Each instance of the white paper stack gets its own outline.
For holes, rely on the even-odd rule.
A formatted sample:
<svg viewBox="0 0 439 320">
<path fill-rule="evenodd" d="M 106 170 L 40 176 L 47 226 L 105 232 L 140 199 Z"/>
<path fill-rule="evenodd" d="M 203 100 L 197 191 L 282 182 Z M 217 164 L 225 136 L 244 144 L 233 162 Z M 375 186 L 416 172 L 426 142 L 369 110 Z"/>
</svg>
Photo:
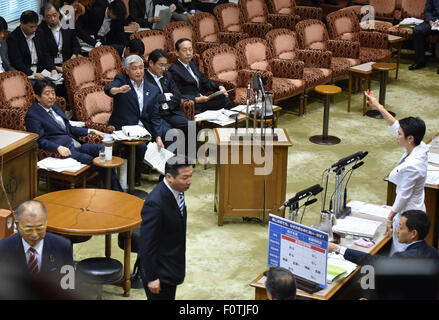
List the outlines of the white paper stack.
<svg viewBox="0 0 439 320">
<path fill-rule="evenodd" d="M 357 267 L 357 265 L 356 264 L 344 259 L 343 255 L 333 253 L 329 253 L 328 256 L 328 265 L 332 265 L 341 268 L 345 269 L 347 271 L 340 277 L 334 278 L 330 278 L 328 274 L 327 278 L 327 282 L 330 283 L 341 278 L 345 278 L 351 274 Z"/>
<path fill-rule="evenodd" d="M 413 18 L 406 18 L 402 20 L 399 24 L 402 25 L 409 25 L 413 24 L 418 25 L 424 22 L 424 20 L 415 18 L 411 17 Z"/>
<path fill-rule="evenodd" d="M 77 121 L 69 120 L 69 122 L 71 126 L 80 127 L 85 127 L 85 122 L 81 121 Z"/>
<path fill-rule="evenodd" d="M 216 110 L 208 110 L 199 114 L 198 113 L 195 117 L 195 121 L 206 121 L 214 123 L 223 126 L 233 123 L 237 120 L 234 119 L 237 114 L 240 119 L 243 115 L 240 115 L 236 112 L 232 110 L 228 110 L 223 108 L 224 109 Z"/>
<path fill-rule="evenodd" d="M 136 140 L 141 139 L 150 140 L 151 138 L 151 134 L 144 128 L 138 125 L 133 125 L 131 126 L 124 126 L 123 125 L 122 130 L 114 131 L 112 135 L 113 139 L 118 141 L 127 140 Z"/>
<path fill-rule="evenodd" d="M 60 172 L 65 171 L 74 172 L 79 170 L 83 168 L 85 165 L 76 160 L 72 158 L 61 159 L 50 157 L 48 157 L 38 162 L 37 164 L 39 168 L 44 169 L 49 171 L 53 171 Z"/>
<path fill-rule="evenodd" d="M 336 225 L 333 226 L 333 232 L 345 234 L 349 234 L 364 237 L 373 238 L 382 222 L 364 219 L 348 216 L 343 219 L 338 219 Z"/>
<path fill-rule="evenodd" d="M 147 145 L 147 149 L 145 153 L 144 160 L 155 169 L 161 173 L 162 174 L 166 173 L 165 172 L 165 167 L 167 160 L 174 156 L 174 153 L 170 152 L 171 151 L 164 149 L 166 148 L 161 148 L 160 153 L 158 150 L 157 143 L 154 142 Z"/>
<path fill-rule="evenodd" d="M 350 207 L 351 207 L 352 211 L 369 215 L 381 218 L 387 219 L 388 216 L 391 209 L 386 206 L 383 206 L 367 203 L 360 201 L 351 201 L 346 205 Z"/>
</svg>

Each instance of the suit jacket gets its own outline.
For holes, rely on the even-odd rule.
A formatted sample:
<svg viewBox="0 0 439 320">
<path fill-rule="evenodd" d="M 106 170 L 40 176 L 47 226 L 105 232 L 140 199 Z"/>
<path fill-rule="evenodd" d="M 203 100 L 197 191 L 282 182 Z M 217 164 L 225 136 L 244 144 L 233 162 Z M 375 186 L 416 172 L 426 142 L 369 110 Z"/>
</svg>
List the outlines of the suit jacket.
<svg viewBox="0 0 439 320">
<path fill-rule="evenodd" d="M 160 91 L 158 96 L 159 110 L 161 115 L 171 115 L 173 110 L 178 110 L 181 103 L 181 95 L 176 84 L 172 78 L 171 74 L 167 71 L 164 72 L 162 78 L 159 80 L 163 89 L 163 93 L 161 93 L 160 89 L 157 83 L 151 74 L 147 71 L 145 71 L 145 77 L 148 82 L 154 86 Z M 166 101 L 166 97 L 164 93 L 171 93 L 173 94 L 170 101 Z M 165 110 L 162 107 L 165 102 L 169 108 Z"/>
<path fill-rule="evenodd" d="M 47 232 L 44 241 L 43 248 L 40 274 L 46 276 L 50 277 L 51 280 L 57 280 L 64 276 L 60 272 L 62 266 L 67 265 L 73 266 L 73 256 L 72 247 L 70 241 L 61 236 Z M 2 270 L 2 266 L 8 266 L 14 268 L 13 271 L 21 272 L 25 274 L 27 271 L 27 262 L 22 241 L 22 238 L 19 232 L 9 237 L 0 240 L 0 270 Z"/>
<path fill-rule="evenodd" d="M 63 58 L 63 62 L 69 60 L 73 54 L 80 54 L 80 47 L 79 43 L 77 39 L 75 30 L 71 29 L 67 29 L 61 28 L 60 30 L 62 38 L 62 46 L 61 51 Z M 58 39 L 55 39 L 51 30 L 45 21 L 42 21 L 38 27 L 37 32 L 41 33 L 41 38 L 45 41 L 45 45 L 47 49 L 49 55 L 53 63 L 58 53 L 58 48 L 57 43 Z"/>
<path fill-rule="evenodd" d="M 130 16 L 128 20 L 137 22 L 142 28 L 152 28 L 153 23 L 148 22 L 145 18 L 146 9 L 145 0 L 129 0 L 129 10 Z M 176 4 L 176 13 L 182 13 L 186 11 L 180 3 L 176 0 L 153 0 L 153 11 L 157 4 L 169 6 L 172 4 Z M 154 12 L 151 14 L 154 15 Z"/>
<path fill-rule="evenodd" d="M 168 71 L 172 74 L 172 77 L 177 85 L 180 92 L 183 98 L 195 101 L 195 97 L 200 96 L 200 91 L 219 91 L 219 85 L 213 81 L 207 79 L 199 70 L 195 63 L 192 60 L 189 64 L 192 70 L 199 80 L 197 85 L 197 82 L 181 62 L 177 59 L 171 66 Z"/>
<path fill-rule="evenodd" d="M 79 127 L 71 126 L 67 118 L 58 105 L 56 103 L 52 108 L 58 115 L 62 117 L 66 126 L 66 131 L 39 105 L 37 101 L 35 101 L 26 113 L 25 120 L 27 131 L 33 132 L 39 134 L 38 142 L 39 148 L 57 153 L 57 149 L 60 145 L 71 149 L 73 146 L 72 138 L 78 139 L 77 138 L 88 134 L 88 129 Z"/>
<path fill-rule="evenodd" d="M 31 67 L 31 54 L 24 35 L 22 31 L 20 25 L 8 36 L 7 40 L 8 47 L 8 52 L 11 64 L 15 69 L 23 72 L 28 76 L 33 74 Z M 55 66 L 53 62 L 50 58 L 47 51 L 44 40 L 42 38 L 40 33 L 35 33 L 34 41 L 37 54 L 38 58 L 37 68 L 37 72 L 41 72 L 45 69 L 49 71 L 49 72 L 55 69 Z"/>
<path fill-rule="evenodd" d="M 184 214 L 181 215 L 177 202 L 173 194 L 162 180 L 148 196 L 141 211 L 142 220 L 140 232 L 139 255 L 143 272 L 142 278 L 146 282 L 155 280 L 158 278 L 161 282 L 173 285 L 177 285 L 183 282 L 185 275 L 186 226 L 187 217 L 186 206 L 184 209 Z"/>
<path fill-rule="evenodd" d="M 439 259 L 439 254 L 436 249 L 430 246 L 423 240 L 419 242 L 416 242 L 408 246 L 406 250 L 401 252 L 397 252 L 391 257 L 400 258 L 432 258 Z M 344 256 L 345 259 L 355 263 L 359 265 L 366 265 L 371 264 L 378 259 L 385 258 L 378 255 L 371 255 L 357 250 L 351 249 L 346 249 Z"/>
<path fill-rule="evenodd" d="M 10 63 L 8 52 L 8 46 L 6 41 L 4 41 L 0 43 L 0 57 L 2 61 L 2 65 L 4 70 L 6 71 L 10 71 L 15 70 Z"/>
<path fill-rule="evenodd" d="M 159 136 L 162 136 L 162 121 L 159 114 L 158 105 L 158 94 L 161 92 L 157 88 L 153 86 L 144 78 L 144 106 L 141 114 L 140 112 L 140 108 L 135 90 L 128 75 L 124 74 L 118 74 L 113 81 L 105 87 L 105 93 L 109 96 L 114 98 L 113 111 L 108 123 L 114 126 L 119 131 L 123 125 L 137 125 L 140 119 L 144 126 L 151 134 L 154 140 Z M 132 89 L 126 93 L 121 93 L 114 96 L 110 94 L 110 89 L 120 87 L 124 85 L 129 85 Z"/>
<path fill-rule="evenodd" d="M 432 21 L 437 21 L 435 20 L 439 19 L 439 0 L 427 0 L 426 3 L 424 10 L 424 20 L 427 22 Z"/>
</svg>

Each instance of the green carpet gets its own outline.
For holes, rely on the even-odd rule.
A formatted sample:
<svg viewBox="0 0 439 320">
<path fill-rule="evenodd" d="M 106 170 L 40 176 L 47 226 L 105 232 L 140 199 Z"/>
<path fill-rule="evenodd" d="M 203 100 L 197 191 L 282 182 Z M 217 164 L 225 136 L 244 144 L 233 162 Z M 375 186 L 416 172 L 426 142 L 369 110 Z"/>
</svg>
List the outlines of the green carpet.
<svg viewBox="0 0 439 320">
<path fill-rule="evenodd" d="M 293 196 L 296 192 L 321 182 L 323 170 L 341 158 L 359 151 L 368 151 L 369 155 L 364 159 L 365 164 L 352 175 L 348 194 L 349 198 L 383 205 L 386 200 L 386 183 L 382 180 L 392 169 L 404 151 L 397 144 L 395 138 L 388 129 L 384 120 L 377 120 L 362 115 L 362 97 L 360 93 L 353 95 L 350 114 L 347 111 L 347 80 L 335 83 L 343 88 L 343 92 L 336 96 L 331 106 L 329 134 L 337 136 L 342 140 L 340 144 L 333 146 L 322 146 L 310 143 L 308 137 L 322 132 L 323 107 L 322 101 L 315 92 L 311 94 L 306 116 L 298 117 L 298 99 L 293 99 L 280 104 L 283 108 L 278 127 L 286 128 L 294 145 L 289 149 L 287 176 L 287 198 Z M 186 202 L 188 211 L 187 248 L 186 256 L 187 268 L 185 282 L 177 288 L 177 299 L 254 299 L 254 290 L 248 284 L 265 269 L 267 264 L 267 224 L 260 224 L 253 222 L 245 222 L 240 218 L 226 218 L 223 227 L 217 227 L 217 215 L 213 210 L 215 166 L 211 165 L 205 170 L 201 164 L 195 168 L 192 186 L 186 194 Z M 419 116 L 426 122 L 427 130 L 424 141 L 430 140 L 435 133 L 439 132 L 438 102 L 439 98 L 439 77 L 436 73 L 437 64 L 432 63 L 425 69 L 414 71 L 406 70 L 411 60 L 403 60 L 400 66 L 399 80 L 394 80 L 394 72 L 390 73 L 391 80 L 387 88 L 386 104 L 389 109 L 395 112 L 398 119 L 408 116 Z M 96 236 L 87 242 L 74 245 L 74 260 L 104 255 L 104 236 Z M 144 289 L 132 289 L 129 298 L 122 297 L 122 288 L 111 286 L 104 286 L 103 299 L 146 299 Z M 318 220 L 322 203 L 319 195 L 319 201 L 308 208 L 303 221 L 305 225 L 310 225 Z M 150 190 L 156 185 L 158 176 L 143 177 L 143 189 Z M 113 235 L 113 256 L 123 262 L 123 251 L 117 247 L 117 235 Z M 378 97 L 379 87 L 378 78 L 373 78 L 372 83 L 372 92 Z M 334 190 L 332 179 L 328 191 Z M 132 267 L 137 255 L 132 254 Z"/>
</svg>

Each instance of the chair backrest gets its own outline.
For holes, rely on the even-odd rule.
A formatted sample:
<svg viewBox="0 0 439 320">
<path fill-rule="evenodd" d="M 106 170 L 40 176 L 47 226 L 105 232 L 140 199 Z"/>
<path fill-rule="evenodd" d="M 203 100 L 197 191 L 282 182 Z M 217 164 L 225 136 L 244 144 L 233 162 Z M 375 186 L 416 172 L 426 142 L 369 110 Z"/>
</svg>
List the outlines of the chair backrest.
<svg viewBox="0 0 439 320">
<path fill-rule="evenodd" d="M 27 110 L 32 104 L 34 100 L 34 93 L 30 82 L 27 76 L 23 72 L 19 71 L 9 71 L 0 73 L 0 109 L 21 108 Z"/>
<path fill-rule="evenodd" d="M 264 0 L 239 0 L 239 5 L 243 13 L 245 23 L 246 22 L 267 23 L 268 10 Z"/>
<path fill-rule="evenodd" d="M 239 6 L 233 3 L 226 3 L 218 5 L 214 8 L 214 14 L 218 21 L 219 27 L 221 31 L 236 32 L 242 32 L 241 23 L 245 20 Z"/>
<path fill-rule="evenodd" d="M 296 36 L 295 32 L 294 32 L 289 29 L 284 28 L 280 29 L 275 29 L 270 31 L 266 34 L 265 38 L 270 46 L 271 50 L 272 57 L 282 59 L 288 59 L 292 60 L 296 58 L 296 51 L 299 47 Z"/>
<path fill-rule="evenodd" d="M 189 22 L 181 21 L 173 21 L 164 27 L 164 32 L 167 42 L 168 48 L 170 52 L 175 52 L 175 44 L 179 39 L 183 38 L 187 38 L 195 42 L 195 36 L 193 31 L 192 26 Z"/>
<path fill-rule="evenodd" d="M 254 70 L 262 70 L 271 71 L 270 65 L 271 55 L 270 49 L 268 44 L 265 39 L 257 38 L 254 37 L 241 40 L 235 45 L 241 55 L 243 63 L 242 68 L 248 68 Z"/>
<path fill-rule="evenodd" d="M 104 124 L 108 124 L 109 119 L 112 113 L 113 107 L 113 99 L 105 94 L 104 90 L 104 86 L 91 86 L 78 90 L 74 95 L 74 103 L 73 110 L 77 119 L 80 121 L 90 121 L 94 123 Z"/>
<path fill-rule="evenodd" d="M 301 49 L 326 49 L 326 41 L 330 39 L 326 28 L 322 21 L 312 19 L 308 20 L 300 21 L 296 26 L 296 32 L 299 45 Z"/>
<path fill-rule="evenodd" d="M 296 11 L 296 5 L 295 0 L 267 0 L 266 2 L 268 10 L 271 13 L 284 14 L 295 15 Z"/>
<path fill-rule="evenodd" d="M 426 0 L 402 0 L 401 7 L 401 17 L 402 19 L 412 17 L 423 19 L 424 17 L 424 9 L 426 4 Z"/>
<path fill-rule="evenodd" d="M 95 61 L 98 71 L 99 75 L 101 79 L 108 79 L 113 80 L 116 75 L 122 73 L 123 69 L 121 59 L 117 51 L 111 46 L 102 45 L 90 51 L 89 56 L 91 59 Z"/>
<path fill-rule="evenodd" d="M 394 18 L 394 14 L 396 7 L 396 0 L 370 0 L 369 3 L 373 8 L 374 6 L 375 16 L 378 18 L 387 18 L 392 19 Z"/>
<path fill-rule="evenodd" d="M 361 30 L 358 18 L 356 14 L 352 11 L 344 10 L 333 12 L 327 15 L 327 21 L 328 31 L 331 39 L 357 41 L 359 41 L 359 33 Z"/>
<path fill-rule="evenodd" d="M 202 55 L 203 61 L 204 66 L 205 66 L 208 78 L 212 78 L 217 77 L 218 79 L 230 81 L 236 85 L 237 80 L 238 76 L 238 71 L 240 68 L 240 56 L 238 50 L 225 44 L 210 48 L 204 51 Z"/>
<path fill-rule="evenodd" d="M 79 57 L 72 59 L 68 60 L 63 66 L 63 70 L 69 103 L 72 107 L 73 103 L 74 93 L 78 90 L 85 87 L 92 86 L 98 84 L 99 75 L 95 61 L 89 58 L 83 57 Z"/>
<path fill-rule="evenodd" d="M 147 61 L 149 55 L 153 50 L 157 49 L 161 49 L 168 52 L 167 41 L 164 32 L 161 30 L 144 30 L 135 33 L 131 35 L 131 38 L 136 38 L 140 40 L 144 43 L 145 48 L 144 57 L 145 61 Z"/>
<path fill-rule="evenodd" d="M 213 42 L 215 43 L 220 42 L 218 34 L 219 32 L 219 28 L 218 23 L 216 19 L 212 14 L 205 12 L 200 12 L 192 15 L 191 21 L 195 35 L 196 41 L 207 42 Z"/>
</svg>

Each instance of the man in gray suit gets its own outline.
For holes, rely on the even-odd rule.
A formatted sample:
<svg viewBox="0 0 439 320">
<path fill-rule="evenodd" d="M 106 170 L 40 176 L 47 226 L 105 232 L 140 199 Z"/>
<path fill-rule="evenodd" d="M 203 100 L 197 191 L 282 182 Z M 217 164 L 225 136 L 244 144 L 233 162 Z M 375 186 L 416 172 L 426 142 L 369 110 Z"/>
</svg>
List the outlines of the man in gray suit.
<svg viewBox="0 0 439 320">
<path fill-rule="evenodd" d="M 8 32 L 8 26 L 6 20 L 2 17 L 0 17 L 0 73 L 7 71 L 15 70 L 10 64 L 8 56 L 8 49 L 6 41 L 5 42 Z"/>
</svg>

